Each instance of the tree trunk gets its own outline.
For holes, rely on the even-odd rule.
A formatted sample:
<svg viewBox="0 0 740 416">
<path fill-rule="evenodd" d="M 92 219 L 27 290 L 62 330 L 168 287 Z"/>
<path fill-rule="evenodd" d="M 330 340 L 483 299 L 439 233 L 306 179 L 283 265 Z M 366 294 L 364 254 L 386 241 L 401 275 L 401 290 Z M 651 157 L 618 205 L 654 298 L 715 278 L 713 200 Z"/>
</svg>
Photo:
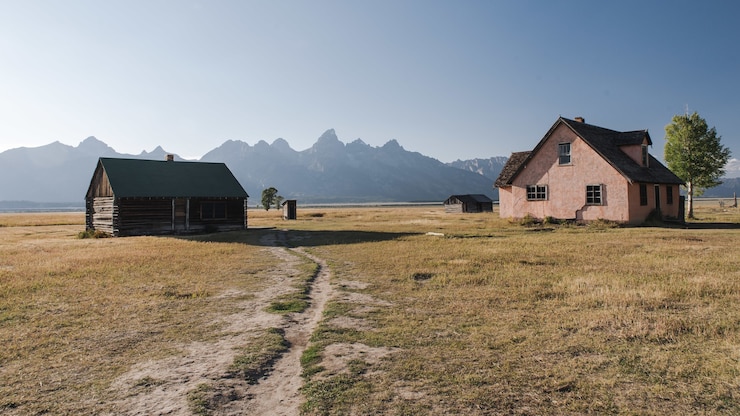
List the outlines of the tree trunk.
<svg viewBox="0 0 740 416">
<path fill-rule="evenodd" d="M 694 219 L 693 208 L 693 182 L 689 181 L 687 184 L 687 189 L 688 211 L 688 218 L 690 219 Z"/>
</svg>

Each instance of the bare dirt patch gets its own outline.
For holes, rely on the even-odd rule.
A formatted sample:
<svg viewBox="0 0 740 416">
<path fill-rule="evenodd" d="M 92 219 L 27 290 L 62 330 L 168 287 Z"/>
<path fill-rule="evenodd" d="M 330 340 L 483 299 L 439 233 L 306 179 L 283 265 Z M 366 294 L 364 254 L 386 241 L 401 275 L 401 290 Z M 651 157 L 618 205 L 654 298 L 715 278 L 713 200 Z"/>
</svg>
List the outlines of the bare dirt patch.
<svg viewBox="0 0 740 416">
<path fill-rule="evenodd" d="M 321 364 L 325 370 L 320 374 L 318 378 L 323 374 L 327 375 L 334 375 L 348 371 L 350 361 L 360 360 L 368 364 L 373 365 L 377 364 L 384 358 L 397 351 L 399 349 L 384 347 L 373 347 L 360 343 L 335 343 L 327 346 L 322 353 L 322 360 Z"/>
<path fill-rule="evenodd" d="M 266 288 L 241 304 L 240 312 L 219 318 L 229 324 L 223 334 L 216 342 L 196 342 L 177 346 L 181 353 L 173 357 L 139 363 L 112 384 L 112 388 L 120 398 L 114 405 L 114 414 L 141 415 L 179 415 L 191 414 L 187 394 L 202 388 L 217 408 L 209 413 L 222 415 L 255 414 L 298 415 L 301 402 L 300 388 L 302 384 L 300 358 L 311 334 L 320 320 L 325 303 L 331 295 L 330 273 L 324 261 L 311 255 L 300 249 L 288 249 L 280 247 L 269 247 L 266 251 L 282 260 L 281 265 L 264 277 L 269 283 Z M 250 339 L 268 328 L 282 328 L 289 347 L 267 375 L 252 385 L 228 372 L 239 347 L 249 343 Z M 265 311 L 270 301 L 294 289 L 291 276 L 296 275 L 299 256 L 307 257 L 319 264 L 319 270 L 310 290 L 311 304 L 305 312 L 286 315 L 271 314 Z M 285 241 L 285 234 L 279 231 L 269 237 L 267 243 L 280 244 Z M 226 297 L 237 297 L 245 294 L 233 292 L 219 295 Z"/>
</svg>

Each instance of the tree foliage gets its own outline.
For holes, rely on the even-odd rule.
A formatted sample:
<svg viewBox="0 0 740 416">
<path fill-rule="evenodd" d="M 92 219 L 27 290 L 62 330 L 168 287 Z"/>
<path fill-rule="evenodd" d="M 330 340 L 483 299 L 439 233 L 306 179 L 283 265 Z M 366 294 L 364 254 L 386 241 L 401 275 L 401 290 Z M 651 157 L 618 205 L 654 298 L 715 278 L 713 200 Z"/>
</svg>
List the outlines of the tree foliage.
<svg viewBox="0 0 740 416">
<path fill-rule="evenodd" d="M 721 144 L 721 138 L 717 133 L 714 127 L 708 128 L 707 122 L 695 112 L 690 115 L 677 115 L 672 118 L 672 122 L 664 128 L 666 132 L 664 154 L 667 165 L 677 176 L 684 180 L 687 188 L 689 218 L 693 218 L 693 196 L 702 194 L 704 189 L 713 187 L 722 183 L 720 179 L 725 173 L 724 168 L 730 158 L 730 150 Z"/>
<path fill-rule="evenodd" d="M 277 205 L 276 202 L 277 194 L 278 190 L 274 187 L 270 187 L 263 190 L 262 193 L 261 204 L 267 212 L 273 205 Z"/>
</svg>

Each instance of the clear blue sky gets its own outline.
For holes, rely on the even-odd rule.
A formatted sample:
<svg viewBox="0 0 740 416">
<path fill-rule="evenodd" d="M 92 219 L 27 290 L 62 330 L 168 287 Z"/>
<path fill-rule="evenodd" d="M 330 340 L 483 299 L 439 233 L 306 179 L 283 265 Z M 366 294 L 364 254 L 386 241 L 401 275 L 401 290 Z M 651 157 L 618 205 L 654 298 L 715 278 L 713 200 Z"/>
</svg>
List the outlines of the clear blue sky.
<svg viewBox="0 0 740 416">
<path fill-rule="evenodd" d="M 485 158 L 533 148 L 560 115 L 571 118 L 582 115 L 590 123 L 617 130 L 649 129 L 654 142 L 652 153 L 663 159 L 664 128 L 674 114 L 697 111 L 720 135 L 737 160 L 740 154 L 740 1 L 651 1 L 293 0 L 289 1 L 213 0 L 0 0 L 0 150 L 44 145 L 57 140 L 72 146 L 93 135 L 120 152 L 137 153 L 160 146 L 183 156 L 197 158 L 230 139 L 251 143 L 285 138 L 295 150 L 308 149 L 325 130 L 333 128 L 344 143 L 358 139 L 377 147 L 394 138 L 405 148 L 448 162 L 458 159 Z M 740 176 L 740 164 L 735 160 L 729 176 Z"/>
</svg>

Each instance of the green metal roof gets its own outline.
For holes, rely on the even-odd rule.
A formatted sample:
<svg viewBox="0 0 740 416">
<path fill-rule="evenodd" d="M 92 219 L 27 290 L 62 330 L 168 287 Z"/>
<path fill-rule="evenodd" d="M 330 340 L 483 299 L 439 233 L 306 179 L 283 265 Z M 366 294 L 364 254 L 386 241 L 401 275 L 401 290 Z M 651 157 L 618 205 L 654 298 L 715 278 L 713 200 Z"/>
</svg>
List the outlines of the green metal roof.
<svg viewBox="0 0 740 416">
<path fill-rule="evenodd" d="M 248 197 L 247 193 L 239 183 L 224 163 L 213 163 L 145 160 L 137 159 L 99 158 L 99 164 L 107 176 L 114 194 L 117 198 L 132 197 L 205 197 L 219 198 L 234 197 Z"/>
</svg>

